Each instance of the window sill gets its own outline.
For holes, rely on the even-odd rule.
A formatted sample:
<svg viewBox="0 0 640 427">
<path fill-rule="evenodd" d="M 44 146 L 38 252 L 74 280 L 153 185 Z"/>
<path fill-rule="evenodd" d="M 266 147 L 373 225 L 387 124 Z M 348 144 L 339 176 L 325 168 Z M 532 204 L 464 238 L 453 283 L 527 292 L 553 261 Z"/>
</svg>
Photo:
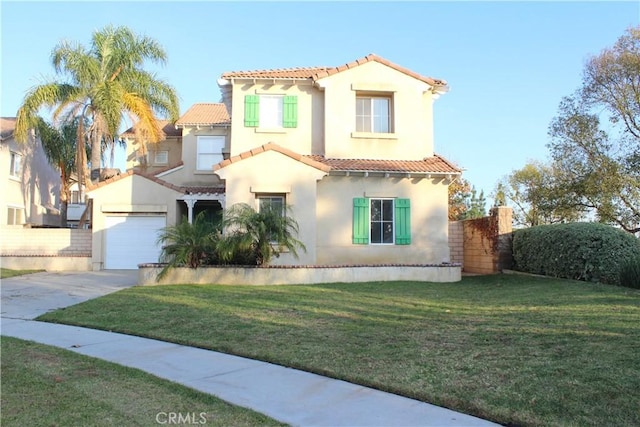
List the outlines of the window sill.
<svg viewBox="0 0 640 427">
<path fill-rule="evenodd" d="M 287 133 L 287 129 L 283 128 L 256 128 L 254 129 L 255 133 L 276 134 L 283 134 Z"/>
<path fill-rule="evenodd" d="M 393 133 L 382 133 L 362 132 L 352 132 L 351 135 L 352 138 L 367 139 L 381 139 L 396 140 L 398 139 L 397 134 Z"/>
<path fill-rule="evenodd" d="M 18 182 L 21 182 L 20 178 L 17 176 L 13 175 L 9 175 L 8 179 L 14 181 Z"/>
<path fill-rule="evenodd" d="M 193 172 L 195 173 L 193 174 L 198 175 L 211 175 L 215 174 L 213 170 L 197 170 Z"/>
</svg>

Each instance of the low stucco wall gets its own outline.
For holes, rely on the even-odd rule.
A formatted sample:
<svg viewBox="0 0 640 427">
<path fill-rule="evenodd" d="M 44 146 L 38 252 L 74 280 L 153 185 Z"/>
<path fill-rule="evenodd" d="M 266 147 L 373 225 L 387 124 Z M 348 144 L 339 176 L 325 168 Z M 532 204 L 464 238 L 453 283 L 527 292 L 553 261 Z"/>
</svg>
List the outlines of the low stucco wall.
<svg viewBox="0 0 640 427">
<path fill-rule="evenodd" d="M 138 285 L 189 284 L 250 285 L 318 284 L 323 283 L 334 283 L 338 282 L 351 283 L 381 281 L 397 281 L 401 280 L 427 282 L 456 282 L 461 280 L 461 266 L 457 264 L 435 265 L 384 265 L 350 266 L 266 267 L 262 268 L 253 267 L 202 267 L 197 269 L 185 268 L 173 268 L 159 281 L 155 280 L 163 267 L 157 264 L 144 264 L 139 266 L 138 273 Z"/>
<path fill-rule="evenodd" d="M 85 256 L 69 257 L 67 256 L 0 256 L 0 264 L 3 268 L 19 270 L 35 270 L 58 271 L 92 271 L 91 256 Z"/>
</svg>

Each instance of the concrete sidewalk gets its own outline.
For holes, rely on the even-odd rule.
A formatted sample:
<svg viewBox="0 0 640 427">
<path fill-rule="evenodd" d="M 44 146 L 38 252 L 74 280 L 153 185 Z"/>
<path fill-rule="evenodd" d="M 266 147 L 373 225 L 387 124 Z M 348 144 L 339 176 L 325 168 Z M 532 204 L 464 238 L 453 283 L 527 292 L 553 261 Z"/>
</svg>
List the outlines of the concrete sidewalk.
<svg viewBox="0 0 640 427">
<path fill-rule="evenodd" d="M 45 300 L 55 309 L 67 302 L 75 303 L 134 284 L 135 280 L 124 275 L 109 286 L 95 285 L 92 292 L 82 290 L 91 281 L 99 281 L 110 278 L 88 273 L 79 275 L 63 276 L 42 273 L 2 281 L 2 335 L 14 337 L 67 349 L 75 352 L 132 367 L 216 396 L 230 403 L 249 408 L 291 425 L 310 426 L 493 426 L 497 424 L 419 401 L 333 379 L 264 362 L 143 338 L 97 330 L 28 320 L 28 316 L 43 310 Z M 30 307 L 28 287 L 35 296 Z M 75 290 L 69 292 L 67 285 Z"/>
</svg>

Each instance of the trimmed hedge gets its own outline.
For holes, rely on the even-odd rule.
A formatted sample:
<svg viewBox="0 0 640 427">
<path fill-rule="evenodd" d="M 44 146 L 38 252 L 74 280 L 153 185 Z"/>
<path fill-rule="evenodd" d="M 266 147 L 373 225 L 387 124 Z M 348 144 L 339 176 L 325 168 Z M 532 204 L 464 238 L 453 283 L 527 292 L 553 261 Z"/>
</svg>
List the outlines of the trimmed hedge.
<svg viewBox="0 0 640 427">
<path fill-rule="evenodd" d="M 606 283 L 619 285 L 622 266 L 631 260 L 640 258 L 640 240 L 632 235 L 623 231 L 601 223 L 571 223 L 565 224 L 544 225 L 513 231 L 513 253 L 515 269 L 526 272 L 554 277 Z"/>
</svg>

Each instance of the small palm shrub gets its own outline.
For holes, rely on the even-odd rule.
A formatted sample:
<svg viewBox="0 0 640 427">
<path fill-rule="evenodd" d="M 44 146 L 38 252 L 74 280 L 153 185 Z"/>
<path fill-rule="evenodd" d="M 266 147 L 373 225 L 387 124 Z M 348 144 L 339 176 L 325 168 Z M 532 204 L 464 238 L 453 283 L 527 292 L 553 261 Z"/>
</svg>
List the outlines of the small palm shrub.
<svg viewBox="0 0 640 427">
<path fill-rule="evenodd" d="M 162 278 L 170 268 L 181 266 L 196 268 L 203 265 L 217 264 L 219 262 L 216 248 L 220 239 L 220 227 L 206 220 L 203 211 L 190 224 L 185 217 L 179 225 L 164 227 L 157 240 L 162 245 L 160 261 L 167 264 L 160 273 L 158 279 Z"/>
<path fill-rule="evenodd" d="M 232 206 L 224 212 L 223 226 L 226 231 L 218 243 L 218 255 L 224 263 L 236 263 L 239 259 L 250 263 L 244 265 L 267 265 L 273 257 L 277 257 L 285 250 L 289 251 L 294 257 L 298 257 L 297 249 L 306 250 L 304 244 L 296 238 L 299 230 L 297 222 L 290 216 L 274 210 L 268 209 L 264 211 L 258 212 L 247 204 L 237 204 Z"/>
<path fill-rule="evenodd" d="M 629 259 L 622 263 L 620 270 L 620 285 L 627 287 L 633 288 L 640 289 L 640 257 Z"/>
</svg>

